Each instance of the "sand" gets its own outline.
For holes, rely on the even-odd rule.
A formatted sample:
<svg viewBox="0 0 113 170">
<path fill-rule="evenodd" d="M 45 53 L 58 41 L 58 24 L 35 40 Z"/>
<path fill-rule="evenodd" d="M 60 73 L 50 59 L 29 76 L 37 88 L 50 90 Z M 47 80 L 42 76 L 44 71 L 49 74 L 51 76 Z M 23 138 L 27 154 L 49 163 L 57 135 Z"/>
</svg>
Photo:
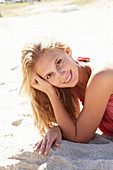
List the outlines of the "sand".
<svg viewBox="0 0 113 170">
<path fill-rule="evenodd" d="M 74 169 L 81 170 L 81 169 L 88 170 L 113 170 L 113 140 L 106 137 L 96 134 L 95 139 L 88 144 L 73 143 L 68 141 L 62 141 L 59 148 L 52 147 L 48 156 L 39 156 L 37 152 L 34 153 L 32 147 L 40 138 L 40 136 L 33 125 L 32 113 L 29 102 L 26 98 L 22 98 L 18 95 L 21 82 L 20 75 L 21 66 L 20 59 L 20 52 L 24 42 L 32 38 L 33 39 L 40 35 L 49 36 L 54 36 L 61 40 L 63 40 L 70 44 L 73 50 L 73 55 L 76 59 L 77 56 L 87 56 L 91 58 L 91 61 L 101 62 L 103 60 L 108 60 L 113 61 L 113 1 L 109 0 L 98 0 L 100 1 L 82 7 L 78 7 L 78 10 L 67 12 L 60 12 L 58 6 L 58 11 L 54 12 L 49 11 L 38 14 L 23 16 L 3 18 L 0 18 L 0 110 L 0 170 L 21 170 L 25 169 L 27 170 L 31 169 L 33 170 L 37 169 L 60 170 L 70 170 Z"/>
</svg>

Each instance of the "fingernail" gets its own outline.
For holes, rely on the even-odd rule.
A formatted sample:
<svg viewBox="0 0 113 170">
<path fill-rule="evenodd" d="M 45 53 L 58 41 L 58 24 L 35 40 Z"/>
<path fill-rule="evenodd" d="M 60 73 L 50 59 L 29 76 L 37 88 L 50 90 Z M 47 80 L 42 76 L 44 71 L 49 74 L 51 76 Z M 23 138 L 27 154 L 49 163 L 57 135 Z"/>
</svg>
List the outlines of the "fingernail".
<svg viewBox="0 0 113 170">
<path fill-rule="evenodd" d="M 41 153 L 43 152 L 39 151 L 39 155 L 43 154 Z"/>
<path fill-rule="evenodd" d="M 59 144 L 56 144 L 57 147 L 59 147 Z"/>
<path fill-rule="evenodd" d="M 45 152 L 45 155 L 47 155 L 47 152 Z"/>
</svg>

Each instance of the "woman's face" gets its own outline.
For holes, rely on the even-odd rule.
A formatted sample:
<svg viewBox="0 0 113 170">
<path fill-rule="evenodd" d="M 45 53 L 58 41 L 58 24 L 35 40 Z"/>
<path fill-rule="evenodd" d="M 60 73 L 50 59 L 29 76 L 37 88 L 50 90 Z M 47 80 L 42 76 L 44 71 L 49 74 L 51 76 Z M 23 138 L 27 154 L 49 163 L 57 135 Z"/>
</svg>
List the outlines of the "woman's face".
<svg viewBox="0 0 113 170">
<path fill-rule="evenodd" d="M 55 49 L 57 50 L 51 50 L 44 52 L 38 60 L 38 61 L 35 65 L 35 72 L 40 76 L 51 84 L 57 87 L 64 88 L 70 87 L 74 87 L 78 82 L 78 67 L 75 61 L 70 57 L 69 52 L 70 51 L 64 51 L 60 49 Z"/>
</svg>

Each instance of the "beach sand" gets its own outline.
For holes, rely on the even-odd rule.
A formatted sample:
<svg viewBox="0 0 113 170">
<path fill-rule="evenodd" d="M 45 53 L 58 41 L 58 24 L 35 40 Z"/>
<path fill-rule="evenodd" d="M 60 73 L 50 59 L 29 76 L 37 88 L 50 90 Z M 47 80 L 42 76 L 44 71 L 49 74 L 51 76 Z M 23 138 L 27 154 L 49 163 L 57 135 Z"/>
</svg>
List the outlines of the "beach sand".
<svg viewBox="0 0 113 170">
<path fill-rule="evenodd" d="M 21 48 L 26 41 L 30 39 L 35 39 L 39 36 L 52 36 L 64 41 L 72 47 L 74 57 L 83 56 L 90 57 L 92 61 L 100 62 L 104 60 L 113 62 L 113 0 L 100 0 L 83 7 L 78 6 L 78 10 L 67 12 L 60 12 L 58 7 L 58 11 L 54 12 L 49 11 L 38 14 L 14 17 L 0 18 L 0 170 L 31 170 L 40 169 L 57 170 L 70 170 L 74 169 L 81 170 L 104 170 L 113 170 L 113 140 L 107 137 L 96 134 L 94 139 L 88 144 L 73 143 L 68 141 L 62 141 L 59 148 L 52 147 L 48 156 L 39 156 L 37 152 L 33 152 L 32 148 L 35 142 L 36 142 L 41 138 L 33 124 L 32 112 L 28 99 L 19 97 L 19 90 L 21 83 L 21 77 L 20 73 L 21 69 L 21 64 L 20 60 L 21 56 Z"/>
</svg>

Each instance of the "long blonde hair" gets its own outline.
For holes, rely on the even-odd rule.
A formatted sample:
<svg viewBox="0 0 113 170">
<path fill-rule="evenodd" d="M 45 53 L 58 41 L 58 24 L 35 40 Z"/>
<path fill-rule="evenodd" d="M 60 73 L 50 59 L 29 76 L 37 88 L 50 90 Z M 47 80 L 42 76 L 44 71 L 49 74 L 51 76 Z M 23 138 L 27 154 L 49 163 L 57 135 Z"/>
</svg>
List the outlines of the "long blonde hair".
<svg viewBox="0 0 113 170">
<path fill-rule="evenodd" d="M 38 127 L 39 132 L 40 130 L 41 135 L 44 135 L 48 129 L 49 129 L 55 125 L 56 121 L 52 107 L 50 102 L 48 96 L 44 93 L 31 87 L 30 83 L 31 81 L 31 74 L 34 68 L 34 66 L 38 60 L 39 57 L 41 57 L 41 54 L 48 50 L 53 49 L 61 49 L 63 50 L 68 48 L 72 56 L 72 51 L 70 47 L 67 45 L 59 41 L 56 41 L 56 39 L 50 38 L 41 38 L 37 39 L 37 42 L 27 43 L 26 43 L 22 50 L 22 54 L 21 61 L 22 65 L 23 81 L 20 90 L 20 94 L 27 94 L 27 95 L 30 99 L 33 112 L 34 119 L 34 123 L 36 127 Z M 58 95 L 60 100 L 63 104 L 64 107 L 74 122 L 76 123 L 76 121 L 78 117 L 79 111 L 79 107 L 78 100 L 76 96 L 76 93 L 74 88 L 59 88 L 55 87 L 57 94 Z"/>
</svg>

